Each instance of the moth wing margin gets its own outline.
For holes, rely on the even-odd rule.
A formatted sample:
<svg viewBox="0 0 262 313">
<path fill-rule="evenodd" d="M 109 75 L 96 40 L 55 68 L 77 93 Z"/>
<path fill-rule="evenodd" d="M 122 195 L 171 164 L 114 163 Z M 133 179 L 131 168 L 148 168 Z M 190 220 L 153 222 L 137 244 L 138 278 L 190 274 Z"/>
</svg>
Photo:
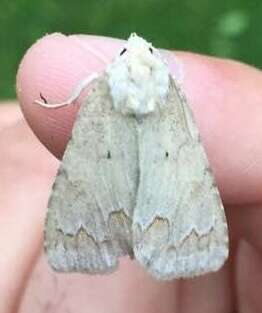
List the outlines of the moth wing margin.
<svg viewBox="0 0 262 313">
<path fill-rule="evenodd" d="M 218 270 L 223 265 L 228 255 L 228 240 L 227 225 L 223 207 L 204 149 L 200 141 L 198 131 L 187 103 L 174 81 L 170 77 L 171 83 L 167 106 L 165 110 L 149 117 L 141 124 L 139 142 L 140 180 L 133 222 L 134 253 L 137 260 L 154 276 L 159 279 L 169 280 L 170 279 L 192 277 Z"/>
<path fill-rule="evenodd" d="M 105 75 L 94 82 L 93 89 L 80 110 L 73 129 L 71 138 L 67 147 L 53 187 L 53 191 L 48 204 L 48 211 L 45 229 L 45 247 L 50 265 L 57 271 L 74 272 L 102 273 L 111 272 L 117 267 L 119 256 L 128 254 L 132 257 L 132 232 L 131 225 L 137 185 L 137 160 L 136 141 L 133 119 L 125 119 L 113 110 L 111 97 Z"/>
</svg>

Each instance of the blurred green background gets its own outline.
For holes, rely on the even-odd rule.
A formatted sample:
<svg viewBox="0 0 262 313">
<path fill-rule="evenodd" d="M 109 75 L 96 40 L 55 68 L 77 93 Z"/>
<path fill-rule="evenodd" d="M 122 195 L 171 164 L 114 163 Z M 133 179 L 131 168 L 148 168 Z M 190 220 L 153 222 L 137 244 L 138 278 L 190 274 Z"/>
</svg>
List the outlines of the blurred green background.
<svg viewBox="0 0 262 313">
<path fill-rule="evenodd" d="M 61 32 L 68 34 L 73 33 L 88 33 L 125 38 L 134 31 L 151 41 L 158 47 L 179 49 L 237 59 L 259 67 L 261 66 L 262 46 L 261 26 L 262 16 L 262 1 L 244 0 L 217 1 L 207 0 L 142 0 L 138 1 L 118 0 L 85 0 L 81 1 L 63 0 L 58 1 L 50 0 L 39 1 L 35 0 L 0 0 L 0 99 L 15 97 L 15 77 L 18 64 L 24 53 L 35 41 L 46 33 Z"/>
</svg>

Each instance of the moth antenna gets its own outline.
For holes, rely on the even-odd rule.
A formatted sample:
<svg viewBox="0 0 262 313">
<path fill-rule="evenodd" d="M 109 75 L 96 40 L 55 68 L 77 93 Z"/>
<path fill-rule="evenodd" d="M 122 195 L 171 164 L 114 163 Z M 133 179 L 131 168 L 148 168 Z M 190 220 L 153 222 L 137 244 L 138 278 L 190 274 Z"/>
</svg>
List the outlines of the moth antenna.
<svg viewBox="0 0 262 313">
<path fill-rule="evenodd" d="M 67 105 L 71 105 L 80 95 L 83 90 L 94 80 L 98 78 L 98 73 L 94 72 L 87 77 L 80 81 L 77 86 L 73 89 L 72 93 L 68 99 L 63 102 L 59 103 L 48 103 L 41 93 L 40 94 L 40 98 L 43 100 L 35 100 L 34 103 L 46 108 L 59 108 Z"/>
</svg>

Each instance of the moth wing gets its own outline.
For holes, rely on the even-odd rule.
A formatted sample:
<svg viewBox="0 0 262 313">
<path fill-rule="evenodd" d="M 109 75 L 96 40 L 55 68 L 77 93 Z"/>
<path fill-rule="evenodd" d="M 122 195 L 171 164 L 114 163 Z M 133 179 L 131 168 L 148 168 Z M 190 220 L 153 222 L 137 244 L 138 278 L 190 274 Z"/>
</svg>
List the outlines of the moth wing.
<svg viewBox="0 0 262 313">
<path fill-rule="evenodd" d="M 204 149 L 200 141 L 198 132 L 190 110 L 186 101 L 172 78 L 170 78 L 170 89 L 166 109 L 162 111 L 147 117 L 140 125 L 139 136 L 139 155 L 140 179 L 136 206 L 134 211 L 133 226 L 134 253 L 137 260 L 144 265 L 149 272 L 158 279 L 170 279 L 184 277 L 191 277 L 217 270 L 222 266 L 228 255 L 228 241 L 227 226 L 222 202 L 212 174 L 209 165 Z"/>
<path fill-rule="evenodd" d="M 132 257 L 132 229 L 131 225 L 138 178 L 137 146 L 134 119 L 122 116 L 114 111 L 112 107 L 112 102 L 105 76 L 95 82 L 93 90 L 81 108 L 76 121 L 57 176 L 53 187 L 53 191 L 49 201 L 45 235 L 45 246 L 49 261 L 52 267 L 58 271 L 69 272 L 73 271 L 95 273 L 111 272 L 116 268 L 119 256 L 128 254 Z"/>
</svg>

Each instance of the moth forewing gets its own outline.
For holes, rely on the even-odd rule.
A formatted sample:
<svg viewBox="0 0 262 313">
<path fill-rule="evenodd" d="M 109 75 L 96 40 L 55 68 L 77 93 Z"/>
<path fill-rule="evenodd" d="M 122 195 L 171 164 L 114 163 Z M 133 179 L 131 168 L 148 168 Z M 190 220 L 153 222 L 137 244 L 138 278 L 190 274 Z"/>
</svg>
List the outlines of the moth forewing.
<svg viewBox="0 0 262 313">
<path fill-rule="evenodd" d="M 140 125 L 139 138 L 139 167 L 140 178 L 136 206 L 134 211 L 133 224 L 134 252 L 136 259 L 154 276 L 159 279 L 167 279 L 191 277 L 218 270 L 224 263 L 228 255 L 228 241 L 227 226 L 222 202 L 203 147 L 199 138 L 198 132 L 189 107 L 174 81 L 172 77 L 166 107 L 152 115 L 145 117 Z"/>
<path fill-rule="evenodd" d="M 99 273 L 111 272 L 116 268 L 119 256 L 128 254 L 132 254 L 132 230 L 131 226 L 137 186 L 137 148 L 135 126 L 135 121 L 131 118 L 125 118 L 114 110 L 107 81 L 106 74 L 93 83 L 93 90 L 80 110 L 72 132 L 72 136 L 68 144 L 53 187 L 53 191 L 48 206 L 48 213 L 46 221 L 45 244 L 49 262 L 57 271 Z"/>
</svg>

